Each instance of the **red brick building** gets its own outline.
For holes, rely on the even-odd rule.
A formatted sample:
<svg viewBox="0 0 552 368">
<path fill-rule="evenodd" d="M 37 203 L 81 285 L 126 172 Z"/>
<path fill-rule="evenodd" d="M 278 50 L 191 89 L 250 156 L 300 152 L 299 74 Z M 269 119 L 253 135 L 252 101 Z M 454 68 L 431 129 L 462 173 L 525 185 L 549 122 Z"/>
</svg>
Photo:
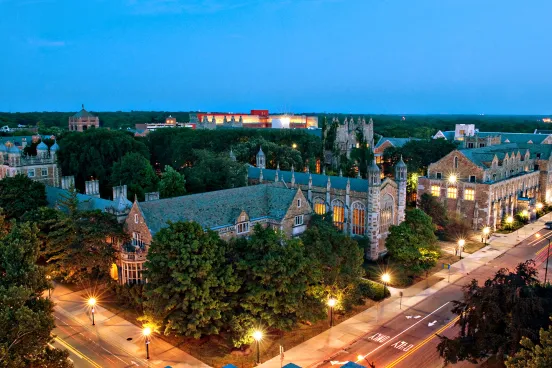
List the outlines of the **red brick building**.
<svg viewBox="0 0 552 368">
<path fill-rule="evenodd" d="M 485 226 L 490 226 L 495 230 L 506 216 L 514 215 L 523 209 L 533 210 L 539 202 L 552 202 L 552 170 L 552 146 L 547 144 L 511 143 L 480 148 L 456 150 L 429 166 L 427 176 L 418 178 L 418 198 L 425 193 L 432 195 L 441 201 L 449 212 L 456 212 L 472 224 L 473 229 L 479 229 Z"/>
<path fill-rule="evenodd" d="M 100 126 L 98 117 L 93 115 L 84 109 L 84 105 L 82 105 L 81 111 L 70 117 L 69 116 L 68 127 L 70 131 L 76 131 L 81 132 L 85 130 L 89 129 L 93 127 L 98 128 Z"/>
</svg>

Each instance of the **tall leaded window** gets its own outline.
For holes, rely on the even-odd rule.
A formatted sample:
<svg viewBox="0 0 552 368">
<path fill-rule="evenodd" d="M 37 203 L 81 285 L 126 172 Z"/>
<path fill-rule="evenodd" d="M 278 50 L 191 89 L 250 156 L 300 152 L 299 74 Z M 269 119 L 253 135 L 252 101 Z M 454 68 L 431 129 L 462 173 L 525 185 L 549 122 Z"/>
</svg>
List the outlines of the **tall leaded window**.
<svg viewBox="0 0 552 368">
<path fill-rule="evenodd" d="M 447 198 L 454 199 L 458 198 L 457 197 L 457 188 L 455 187 L 448 187 L 447 190 Z"/>
<path fill-rule="evenodd" d="M 322 198 L 318 197 L 314 198 L 314 212 L 319 215 L 324 215 L 326 212 L 326 207 L 325 202 Z"/>
<path fill-rule="evenodd" d="M 352 235 L 365 235 L 365 224 L 366 212 L 364 204 L 358 202 L 354 202 L 352 206 Z"/>
<path fill-rule="evenodd" d="M 382 201 L 380 215 L 380 233 L 383 234 L 387 233 L 389 228 L 393 223 L 394 203 L 394 198 L 389 195 L 385 195 Z"/>
<path fill-rule="evenodd" d="M 440 186 L 436 185 L 432 185 L 431 188 L 431 192 L 432 196 L 434 196 L 439 197 L 440 195 Z"/>
<path fill-rule="evenodd" d="M 342 230 L 344 225 L 344 205 L 342 201 L 338 200 L 334 200 L 332 204 L 333 220 L 334 224 L 338 229 Z"/>
</svg>

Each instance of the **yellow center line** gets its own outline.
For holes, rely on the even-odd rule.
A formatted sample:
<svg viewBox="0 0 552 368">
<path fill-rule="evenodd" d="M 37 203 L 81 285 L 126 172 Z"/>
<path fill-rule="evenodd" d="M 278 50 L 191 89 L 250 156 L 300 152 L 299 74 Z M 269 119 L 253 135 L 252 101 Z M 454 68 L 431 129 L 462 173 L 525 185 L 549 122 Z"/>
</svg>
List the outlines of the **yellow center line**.
<svg viewBox="0 0 552 368">
<path fill-rule="evenodd" d="M 460 317 L 458 316 L 452 320 L 444 326 L 434 333 L 431 334 L 414 348 L 394 361 L 388 365 L 387 364 L 386 368 L 390 368 L 394 367 L 423 346 L 431 340 L 438 334 L 442 333 L 445 330 L 454 324 Z"/>
<path fill-rule="evenodd" d="M 54 337 L 54 338 L 58 343 L 66 348 L 71 351 L 79 357 L 85 360 L 93 366 L 97 368 L 102 368 L 102 367 L 87 356 L 74 347 L 66 341 L 61 338 L 58 336 Z"/>
<path fill-rule="evenodd" d="M 548 244 L 546 245 L 535 253 L 537 254 L 535 255 L 539 255 L 548 248 Z"/>
</svg>

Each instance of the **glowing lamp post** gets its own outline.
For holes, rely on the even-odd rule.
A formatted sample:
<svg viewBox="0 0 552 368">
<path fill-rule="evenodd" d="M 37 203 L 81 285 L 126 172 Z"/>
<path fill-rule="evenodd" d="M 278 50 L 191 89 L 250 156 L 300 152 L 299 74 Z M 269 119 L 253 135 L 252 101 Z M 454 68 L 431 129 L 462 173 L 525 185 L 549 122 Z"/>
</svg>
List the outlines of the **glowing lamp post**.
<svg viewBox="0 0 552 368">
<path fill-rule="evenodd" d="M 484 245 L 487 245 L 487 240 L 489 236 L 490 232 L 490 228 L 487 226 L 485 226 L 482 231 L 484 239 Z"/>
<path fill-rule="evenodd" d="M 391 278 L 389 273 L 384 273 L 381 277 L 381 279 L 384 285 L 384 299 L 387 289 L 387 284 L 390 282 Z"/>
<path fill-rule="evenodd" d="M 539 211 L 542 210 L 543 206 L 543 204 L 539 202 L 539 203 L 536 204 L 537 211 L 538 209 Z"/>
<path fill-rule="evenodd" d="M 95 316 L 94 318 L 95 312 L 95 306 L 97 302 L 95 298 L 94 299 L 93 297 L 89 299 L 87 303 L 91 307 L 92 321 L 92 325 L 95 326 Z"/>
<path fill-rule="evenodd" d="M 462 259 L 462 252 L 465 245 L 465 240 L 463 239 L 459 239 L 458 242 L 458 246 L 460 259 Z"/>
<path fill-rule="evenodd" d="M 333 327 L 333 310 L 337 302 L 337 300 L 333 298 L 330 298 L 327 303 L 330 309 L 330 328 Z"/>
<path fill-rule="evenodd" d="M 145 327 L 142 332 L 145 338 L 146 352 L 146 359 L 148 360 L 150 359 L 149 352 L 149 347 L 150 341 L 149 336 L 151 335 L 151 331 L 152 332 L 150 327 Z"/>
<path fill-rule="evenodd" d="M 263 336 L 263 335 L 262 331 L 258 330 L 257 330 L 253 332 L 253 337 L 256 342 L 257 352 L 257 364 L 260 364 L 260 341 L 262 340 Z"/>
</svg>

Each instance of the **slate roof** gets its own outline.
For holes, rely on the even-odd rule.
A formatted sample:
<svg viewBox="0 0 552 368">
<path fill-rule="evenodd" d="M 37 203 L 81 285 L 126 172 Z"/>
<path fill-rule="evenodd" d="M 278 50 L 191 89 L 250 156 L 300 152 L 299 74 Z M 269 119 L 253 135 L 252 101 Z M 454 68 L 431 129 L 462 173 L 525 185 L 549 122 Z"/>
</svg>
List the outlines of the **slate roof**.
<svg viewBox="0 0 552 368">
<path fill-rule="evenodd" d="M 377 148 L 387 141 L 388 141 L 395 147 L 401 147 L 405 145 L 407 143 L 414 140 L 421 140 L 417 138 L 395 138 L 381 137 L 378 141 L 374 148 Z"/>
<path fill-rule="evenodd" d="M 471 149 L 463 149 L 459 151 L 463 154 L 475 164 L 481 167 L 486 168 L 490 167 L 495 154 L 501 163 L 507 153 L 510 157 L 513 151 L 516 155 L 518 150 L 523 158 L 526 151 L 529 150 L 531 159 L 535 159 L 538 153 L 541 159 L 548 159 L 552 152 L 552 145 L 544 144 L 514 143 L 506 143 L 508 144 L 503 144 Z"/>
<path fill-rule="evenodd" d="M 517 133 L 495 132 L 478 132 L 474 135 L 482 138 L 490 136 L 494 136 L 501 135 L 501 143 L 526 143 L 531 141 L 535 144 L 540 144 L 548 137 L 548 133 L 540 134 L 542 133 Z M 445 136 L 446 140 L 454 140 L 455 131 L 441 131 Z M 505 142 L 507 140 L 510 142 Z"/>
<path fill-rule="evenodd" d="M 84 106 L 81 110 L 72 116 L 74 118 L 95 118 L 97 117 L 86 110 L 85 111 Z"/>
<path fill-rule="evenodd" d="M 552 134 L 552 130 L 545 130 L 535 129 L 534 134 L 544 134 L 548 135 Z"/>
<path fill-rule="evenodd" d="M 157 232 L 166 226 L 167 221 L 194 221 L 198 223 L 204 228 L 213 229 L 234 225 L 235 221 L 242 211 L 246 211 L 251 220 L 266 218 L 280 220 L 284 218 L 295 197 L 297 190 L 283 188 L 268 184 L 266 185 L 256 185 L 210 192 L 171 198 L 142 202 L 138 205 L 152 234 Z"/>
<path fill-rule="evenodd" d="M 8 142 L 10 142 L 19 147 L 21 147 L 24 140 L 27 142 L 27 145 L 31 145 L 33 141 L 33 136 L 3 136 L 1 137 L 0 138 L 0 144 L 4 144 L 4 145 Z M 40 136 L 41 140 L 48 139 L 52 136 L 49 135 L 42 135 Z"/>
<path fill-rule="evenodd" d="M 113 201 L 105 199 L 99 198 L 94 197 L 83 194 L 78 193 L 77 197 L 79 201 L 79 210 L 97 210 L 106 211 L 106 209 L 113 207 L 117 208 L 117 204 Z M 59 188 L 50 186 L 46 186 L 46 197 L 49 207 L 56 207 L 58 201 L 63 199 L 63 197 L 68 195 L 69 191 Z"/>
<path fill-rule="evenodd" d="M 318 174 L 312 174 L 312 185 L 318 187 L 326 187 L 329 176 L 330 179 L 331 187 L 338 189 L 345 190 L 348 178 L 350 181 L 350 190 L 354 191 L 363 192 L 368 191 L 368 180 L 364 179 L 322 175 Z M 295 180 L 295 184 L 308 185 L 309 181 L 309 174 L 301 172 L 294 172 Z M 269 169 L 263 169 L 263 182 L 274 182 L 276 173 L 277 170 Z M 288 185 L 291 181 L 291 171 L 287 171 L 279 170 L 278 179 L 280 181 L 284 180 Z M 248 166 L 248 177 L 252 179 L 259 179 L 260 169 L 253 166 Z"/>
</svg>

